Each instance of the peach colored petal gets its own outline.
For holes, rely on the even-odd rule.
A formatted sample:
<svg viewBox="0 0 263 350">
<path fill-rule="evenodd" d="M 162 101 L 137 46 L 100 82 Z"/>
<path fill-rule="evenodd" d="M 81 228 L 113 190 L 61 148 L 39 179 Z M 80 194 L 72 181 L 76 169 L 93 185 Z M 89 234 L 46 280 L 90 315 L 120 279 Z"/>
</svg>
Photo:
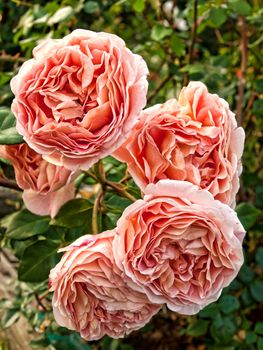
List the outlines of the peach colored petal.
<svg viewBox="0 0 263 350">
<path fill-rule="evenodd" d="M 62 166 L 58 166 L 50 163 L 43 159 L 41 155 L 37 153 L 25 143 L 21 144 L 0 146 L 0 156 L 9 160 L 12 164 L 14 168 L 17 183 L 20 188 L 24 190 L 23 199 L 27 208 L 34 213 L 40 215 L 49 215 L 53 217 L 55 216 L 62 205 L 66 202 L 74 198 L 75 194 L 75 190 L 73 181 L 79 173 L 74 173 Z"/>
<path fill-rule="evenodd" d="M 121 147 L 114 152 L 114 156 L 121 161 L 126 162 L 130 173 L 143 192 L 149 183 L 155 183 L 162 179 L 187 180 L 211 192 L 215 198 L 229 205 L 233 206 L 235 202 L 235 197 L 239 187 L 239 176 L 242 170 L 241 159 L 244 143 L 244 130 L 237 126 L 234 114 L 230 111 L 228 103 L 214 94 L 209 93 L 205 85 L 200 82 L 192 82 L 181 90 L 178 101 L 174 98 L 161 105 L 157 105 L 144 110 L 129 137 Z"/>
<path fill-rule="evenodd" d="M 152 303 L 166 303 L 171 310 L 184 314 L 194 314 L 210 303 L 218 299 L 224 287 L 228 286 L 235 277 L 243 263 L 242 242 L 245 232 L 234 211 L 228 206 L 213 198 L 212 194 L 206 190 L 202 190 L 188 181 L 161 180 L 155 184 L 150 184 L 146 187 L 144 199 L 138 201 L 126 208 L 123 214 L 117 223 L 116 234 L 113 241 L 113 253 L 118 268 L 123 271 L 127 283 L 137 291 L 145 292 Z"/>
<path fill-rule="evenodd" d="M 12 110 L 17 119 L 17 129 L 24 137 L 29 146 L 53 164 L 63 166 L 73 171 L 80 169 L 86 170 L 102 158 L 110 154 L 122 144 L 129 135 L 142 109 L 146 103 L 146 95 L 148 86 L 146 78 L 148 71 L 146 64 L 141 57 L 132 53 L 125 45 L 124 41 L 114 35 L 106 33 L 96 33 L 91 31 L 78 29 L 61 39 L 48 39 L 36 47 L 33 51 L 33 59 L 24 63 L 18 73 L 11 81 L 11 88 L 15 96 L 12 106 Z"/>
<path fill-rule="evenodd" d="M 32 190 L 25 190 L 23 194 L 23 199 L 27 209 L 34 213 L 38 215 L 50 215 L 52 218 L 55 217 L 62 205 L 75 197 L 75 187 L 73 182 L 69 184 L 64 186 L 55 191 L 44 194 L 39 193 Z"/>
<path fill-rule="evenodd" d="M 57 265 L 50 273 L 50 290 L 54 292 L 52 302 L 54 315 L 56 320 L 59 325 L 78 331 L 83 338 L 87 340 L 95 340 L 99 339 L 105 335 L 115 338 L 122 337 L 132 331 L 140 328 L 149 321 L 152 316 L 160 309 L 160 305 L 150 303 L 145 294 L 136 291 L 127 285 L 123 278 L 122 273 L 115 264 L 112 251 L 112 243 L 115 233 L 114 231 L 107 231 L 95 236 L 87 235 L 80 238 L 69 246 L 62 249 L 64 254 L 61 260 Z"/>
</svg>

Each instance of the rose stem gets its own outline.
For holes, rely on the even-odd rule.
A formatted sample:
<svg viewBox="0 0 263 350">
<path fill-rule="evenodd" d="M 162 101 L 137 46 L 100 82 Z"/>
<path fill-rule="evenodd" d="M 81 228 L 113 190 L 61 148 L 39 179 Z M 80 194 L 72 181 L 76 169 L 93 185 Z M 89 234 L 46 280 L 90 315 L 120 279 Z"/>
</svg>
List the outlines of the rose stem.
<svg viewBox="0 0 263 350">
<path fill-rule="evenodd" d="M 94 205 L 93 204 L 92 219 L 92 230 L 93 234 L 97 234 L 99 233 L 98 222 L 98 213 L 100 205 L 101 200 L 103 197 L 104 193 L 102 189 L 100 189 L 95 198 Z"/>
</svg>

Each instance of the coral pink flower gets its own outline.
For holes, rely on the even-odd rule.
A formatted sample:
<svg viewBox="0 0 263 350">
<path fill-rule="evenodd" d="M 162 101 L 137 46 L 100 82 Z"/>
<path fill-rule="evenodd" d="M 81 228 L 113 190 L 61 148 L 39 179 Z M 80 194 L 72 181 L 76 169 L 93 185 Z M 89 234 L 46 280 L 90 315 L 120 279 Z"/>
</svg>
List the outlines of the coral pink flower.
<svg viewBox="0 0 263 350">
<path fill-rule="evenodd" d="M 132 331 L 140 328 L 147 323 L 154 314 L 160 309 L 160 305 L 155 305 L 150 303 L 144 294 L 135 291 L 126 285 L 121 272 L 115 264 L 112 252 L 112 242 L 114 235 L 114 231 L 107 231 L 95 236 L 89 235 L 81 237 L 71 245 L 61 250 L 65 252 L 60 262 L 50 273 L 50 285 L 51 291 L 54 291 L 53 300 L 53 310 L 56 321 L 60 325 L 79 332 L 82 337 L 87 340 L 95 340 L 107 335 L 114 338 L 122 337 Z"/>
<path fill-rule="evenodd" d="M 129 279 L 137 286 L 137 290 L 144 291 L 153 303 L 166 303 L 171 310 L 185 314 L 194 314 L 210 303 L 218 299 L 223 288 L 229 285 L 237 274 L 243 262 L 242 245 L 241 245 L 245 232 L 234 211 L 228 206 L 214 199 L 212 195 L 206 190 L 201 190 L 196 186 L 186 181 L 166 180 L 161 180 L 156 184 L 151 184 L 146 187 L 144 199 L 136 202 L 127 208 L 118 222 L 113 247 L 114 256 L 117 265 L 127 277 L 127 284 Z"/>
<path fill-rule="evenodd" d="M 124 142 L 138 118 L 139 113 L 145 105 L 148 84 L 146 78 L 148 72 L 146 64 L 143 59 L 126 48 L 124 41 L 115 35 L 78 29 L 62 39 L 48 39 L 33 50 L 33 59 L 24 63 L 19 72 L 11 81 L 11 87 L 15 97 L 12 106 L 12 110 L 17 119 L 17 129 L 24 137 L 29 146 L 42 155 L 49 161 L 58 165 L 63 165 L 72 170 L 80 168 L 86 170 L 100 159 L 110 154 Z"/>
<path fill-rule="evenodd" d="M 188 86 L 182 89 L 178 102 L 174 99 L 168 101 L 162 105 L 157 105 L 147 109 L 142 112 L 139 120 L 129 138 L 115 153 L 116 158 L 128 164 L 128 169 L 138 186 L 143 190 L 150 183 L 155 183 L 162 179 L 172 179 L 189 181 L 201 188 L 209 190 L 215 198 L 231 206 L 235 206 L 235 197 L 239 187 L 239 176 L 241 172 L 241 158 L 244 142 L 244 132 L 242 128 L 237 126 L 234 115 L 229 109 L 228 103 L 214 94 L 210 94 L 205 85 L 199 82 L 191 82 Z"/>
<path fill-rule="evenodd" d="M 27 208 L 32 212 L 39 215 L 50 215 L 54 217 L 62 205 L 66 202 L 74 198 L 75 194 L 75 189 L 73 181 L 76 175 L 67 169 L 47 162 L 38 154 L 25 143 L 21 144 L 0 146 L 0 156 L 10 161 L 14 167 L 17 183 L 20 188 L 24 190 L 23 199 Z"/>
</svg>

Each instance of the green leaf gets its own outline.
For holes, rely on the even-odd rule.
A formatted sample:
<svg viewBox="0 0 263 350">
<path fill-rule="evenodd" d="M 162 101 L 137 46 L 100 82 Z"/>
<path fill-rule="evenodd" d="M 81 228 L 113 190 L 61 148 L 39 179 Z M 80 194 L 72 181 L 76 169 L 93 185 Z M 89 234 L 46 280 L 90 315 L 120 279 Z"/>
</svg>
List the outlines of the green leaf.
<svg viewBox="0 0 263 350">
<path fill-rule="evenodd" d="M 247 288 L 242 291 L 241 296 L 242 301 L 245 306 L 249 306 L 253 304 L 254 302 L 250 292 Z"/>
<path fill-rule="evenodd" d="M 250 15 L 252 10 L 251 7 L 247 1 L 243 0 L 229 0 L 229 7 L 239 15 L 246 16 Z"/>
<path fill-rule="evenodd" d="M 100 9 L 98 2 L 94 1 L 87 1 L 84 6 L 84 12 L 89 13 L 87 14 L 92 14 L 98 12 Z"/>
<path fill-rule="evenodd" d="M 263 268 L 263 247 L 259 247 L 257 250 L 256 255 L 256 261 L 259 266 Z"/>
<path fill-rule="evenodd" d="M 262 350 L 263 348 L 263 337 L 258 337 L 257 345 L 257 349 L 260 350 Z"/>
<path fill-rule="evenodd" d="M 208 326 L 209 322 L 205 320 L 197 320 L 187 328 L 186 333 L 191 336 L 198 337 L 204 335 L 207 331 Z"/>
<path fill-rule="evenodd" d="M 256 205 L 260 207 L 263 207 L 263 185 L 259 184 L 261 185 L 257 185 L 256 188 Z"/>
<path fill-rule="evenodd" d="M 50 344 L 50 343 L 43 335 L 43 337 L 36 339 L 31 340 L 29 344 L 32 348 L 33 349 L 45 348 L 46 350 Z"/>
<path fill-rule="evenodd" d="M 263 335 L 263 322 L 258 322 L 255 327 L 255 332 L 258 334 Z"/>
<path fill-rule="evenodd" d="M 257 338 L 257 336 L 254 332 L 250 331 L 248 333 L 247 331 L 246 338 L 246 344 L 251 344 L 256 342 Z"/>
<path fill-rule="evenodd" d="M 252 282 L 255 276 L 255 272 L 247 265 L 243 265 L 238 275 L 238 278 L 243 282 L 247 284 L 248 283 Z"/>
<path fill-rule="evenodd" d="M 235 297 L 231 295 L 223 295 L 220 299 L 218 304 L 221 311 L 226 314 L 230 314 L 234 311 L 239 309 L 240 305 L 238 299 Z"/>
<path fill-rule="evenodd" d="M 261 214 L 261 211 L 249 203 L 242 203 L 238 205 L 236 209 L 237 214 L 241 222 L 246 230 L 250 229 L 255 223 L 257 219 Z"/>
<path fill-rule="evenodd" d="M 210 24 L 215 28 L 219 28 L 226 20 L 227 18 L 225 10 L 221 7 L 217 8 L 212 8 L 209 15 Z"/>
<path fill-rule="evenodd" d="M 13 114 L 9 108 L 5 107 L 0 107 L 0 144 L 8 144 L 6 145 L 22 143 L 23 141 L 23 137 L 17 133 L 15 125 L 16 125 L 16 120 Z"/>
<path fill-rule="evenodd" d="M 53 25 L 57 23 L 59 23 L 69 18 L 74 12 L 72 7 L 71 6 L 67 6 L 58 9 L 53 16 L 51 16 L 47 22 L 48 25 Z"/>
<path fill-rule="evenodd" d="M 75 199 L 68 202 L 63 206 L 62 207 L 59 212 L 55 218 L 52 222 L 53 225 L 61 226 L 70 228 L 83 226 L 91 217 L 92 211 L 93 206 L 92 203 L 87 200 L 82 198 L 77 198 L 79 199 Z"/>
<path fill-rule="evenodd" d="M 56 333 L 49 333 L 47 336 L 50 344 L 54 346 L 56 350 L 74 350 L 72 349 L 81 350 L 92 350 L 92 348 L 88 343 L 83 341 L 78 334 L 74 333 L 72 333 L 68 335 L 64 335 Z"/>
<path fill-rule="evenodd" d="M 6 311 L 1 321 L 1 324 L 3 328 L 7 328 L 11 326 L 16 322 L 17 322 L 21 315 L 20 310 L 16 309 L 10 309 Z"/>
<path fill-rule="evenodd" d="M 198 315 L 203 318 L 215 318 L 219 311 L 218 307 L 216 303 L 213 303 L 207 306 L 203 309 L 200 311 Z"/>
<path fill-rule="evenodd" d="M 78 227 L 66 228 L 65 237 L 65 242 L 68 244 L 72 243 L 74 241 L 80 237 L 85 234 L 92 234 L 92 232 L 91 223 Z"/>
<path fill-rule="evenodd" d="M 256 91 L 260 93 L 263 93 L 263 79 L 257 79 L 256 81 L 255 79 L 254 86 Z"/>
<path fill-rule="evenodd" d="M 132 346 L 128 344 L 120 344 L 120 350 L 134 350 L 133 346 Z"/>
<path fill-rule="evenodd" d="M 25 249 L 34 243 L 38 241 L 37 236 L 34 236 L 34 237 L 24 240 L 18 241 L 20 240 L 16 240 L 12 241 L 12 245 L 15 256 L 21 259 L 24 253 Z"/>
<path fill-rule="evenodd" d="M 237 291 L 241 289 L 243 285 L 242 285 L 241 281 L 240 283 L 237 279 L 234 279 L 231 283 L 225 290 L 233 291 Z"/>
<path fill-rule="evenodd" d="M 160 41 L 166 37 L 172 34 L 173 30 L 170 28 L 164 26 L 160 24 L 156 24 L 152 29 L 151 34 L 151 38 L 156 41 Z"/>
<path fill-rule="evenodd" d="M 41 240 L 31 245 L 27 248 L 25 250 L 19 266 L 18 273 L 18 278 L 20 281 L 31 282 L 41 282 L 47 279 L 49 275 L 50 270 L 54 267 L 57 261 L 58 256 L 57 251 L 59 247 L 59 244 L 55 242 L 45 240 Z"/>
<path fill-rule="evenodd" d="M 236 331 L 236 326 L 234 322 L 228 317 L 221 318 L 219 317 L 219 318 L 214 320 L 212 325 L 210 328 L 210 332 L 213 338 L 218 342 L 229 342 L 230 338 L 231 340 Z"/>
<path fill-rule="evenodd" d="M 257 99 L 254 103 L 252 109 L 252 113 L 253 113 L 258 116 L 262 116 L 263 114 L 263 99 Z"/>
<path fill-rule="evenodd" d="M 179 57 L 181 57 L 185 52 L 185 46 L 183 41 L 175 34 L 173 34 L 171 38 L 171 47 L 174 53 Z"/>
<path fill-rule="evenodd" d="M 145 7 L 145 0 L 135 0 L 133 4 L 133 8 L 136 12 L 140 13 L 144 11 Z"/>
<path fill-rule="evenodd" d="M 25 209 L 10 215 L 1 220 L 2 226 L 6 228 L 6 237 L 18 240 L 23 240 L 36 235 L 42 234 L 48 230 L 50 218 L 46 216 L 39 216 L 32 213 Z"/>
<path fill-rule="evenodd" d="M 250 285 L 250 291 L 253 297 L 256 301 L 261 302 L 263 301 L 263 281 L 257 280 Z"/>
<path fill-rule="evenodd" d="M 130 200 L 116 195 L 112 195 L 105 203 L 108 209 L 113 213 L 122 213 L 125 208 L 128 207 L 131 203 L 131 201 Z"/>
</svg>

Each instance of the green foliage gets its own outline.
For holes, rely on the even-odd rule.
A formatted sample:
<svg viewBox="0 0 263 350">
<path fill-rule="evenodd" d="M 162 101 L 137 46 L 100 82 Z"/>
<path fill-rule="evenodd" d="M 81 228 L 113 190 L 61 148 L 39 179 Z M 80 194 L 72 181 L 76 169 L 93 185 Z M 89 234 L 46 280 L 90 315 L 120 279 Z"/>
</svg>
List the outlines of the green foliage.
<svg viewBox="0 0 263 350">
<path fill-rule="evenodd" d="M 100 231 L 114 228 L 122 212 L 132 201 L 125 197 L 125 191 L 136 198 L 140 198 L 140 191 L 126 173 L 126 166 L 111 157 L 104 158 L 103 165 L 107 181 L 121 186 L 123 193 L 104 183 L 97 189 L 96 169 L 81 175 L 76 181 L 79 197 L 63 206 L 55 218 L 36 216 L 23 208 L 1 220 L 1 233 L 2 245 L 10 248 L 19 260 L 18 274 L 19 280 L 14 286 L 14 301 L 0 301 L 0 308 L 4 310 L 2 326 L 8 327 L 24 315 L 31 327 L 40 336 L 31 342 L 32 349 L 48 348 L 58 350 L 76 349 L 83 350 L 101 350 L 170 349 L 168 343 L 173 345 L 172 349 L 239 350 L 263 350 L 263 221 L 263 175 L 262 164 L 263 97 L 262 52 L 263 10 L 259 0 L 197 1 L 197 26 L 194 25 L 194 1 L 176 1 L 178 9 L 164 10 L 164 1 L 150 0 L 56 0 L 40 1 L 15 0 L 1 2 L 0 65 L 0 144 L 10 144 L 23 142 L 22 137 L 16 133 L 14 117 L 10 110 L 12 95 L 9 83 L 23 61 L 31 57 L 33 47 L 48 37 L 59 38 L 78 28 L 115 33 L 123 38 L 130 49 L 143 56 L 150 70 L 148 101 L 149 106 L 175 96 L 188 79 L 203 81 L 209 89 L 227 100 L 232 110 L 236 111 L 240 100 L 242 113 L 236 116 L 246 130 L 246 142 L 243 160 L 243 171 L 236 212 L 247 232 L 244 242 L 245 263 L 234 282 L 224 290 L 220 299 L 192 317 L 177 315 L 174 323 L 172 313 L 163 311 L 153 320 L 151 325 L 123 340 L 113 340 L 107 337 L 100 341 L 87 344 L 77 334 L 58 327 L 54 321 L 51 309 L 51 299 L 47 283 L 49 271 L 59 259 L 58 249 L 67 245 L 82 235 L 94 232 L 92 222 L 94 203 L 101 188 L 106 188 L 97 213 L 97 224 Z M 1 162 L 1 171 L 13 177 L 12 168 L 8 163 Z M 239 95 L 244 81 L 244 94 Z"/>
<path fill-rule="evenodd" d="M 22 136 L 17 133 L 15 125 L 15 118 L 11 111 L 6 107 L 0 107 L 0 144 L 15 144 L 24 142 Z"/>
<path fill-rule="evenodd" d="M 196 320 L 194 323 L 190 324 L 186 331 L 187 334 L 191 336 L 198 337 L 203 335 L 206 334 L 208 328 L 209 322 L 201 319 L 202 320 Z"/>
<path fill-rule="evenodd" d="M 77 199 L 75 199 L 68 202 L 61 208 L 58 214 L 54 220 L 53 219 L 53 224 L 59 226 L 70 228 L 75 227 L 80 227 L 84 225 L 88 220 L 88 225 L 91 226 L 91 222 L 87 219 L 91 219 L 91 215 L 93 206 L 93 204 L 86 200 L 81 198 Z"/>
<path fill-rule="evenodd" d="M 19 240 L 23 240 L 32 236 L 41 234 L 47 231 L 49 227 L 50 218 L 43 216 L 38 216 L 32 213 L 25 209 L 5 217 L 1 222 L 2 227 L 6 228 L 6 237 L 9 238 Z"/>
<path fill-rule="evenodd" d="M 258 210 L 256 207 L 249 203 L 242 203 L 238 205 L 236 209 L 238 216 L 243 225 L 246 230 L 250 229 L 255 223 L 258 217 L 262 214 L 261 210 Z"/>
<path fill-rule="evenodd" d="M 160 24 L 156 24 L 152 29 L 151 36 L 152 39 L 156 41 L 160 41 L 166 37 L 171 35 L 172 33 L 172 29 L 168 27 L 166 27 Z"/>
<path fill-rule="evenodd" d="M 47 279 L 50 271 L 55 265 L 58 259 L 57 251 L 60 245 L 55 242 L 47 240 L 39 240 L 39 241 L 31 245 L 25 249 L 22 257 L 20 261 L 18 272 L 18 278 L 20 281 L 31 282 L 41 282 L 46 279 Z"/>
</svg>

